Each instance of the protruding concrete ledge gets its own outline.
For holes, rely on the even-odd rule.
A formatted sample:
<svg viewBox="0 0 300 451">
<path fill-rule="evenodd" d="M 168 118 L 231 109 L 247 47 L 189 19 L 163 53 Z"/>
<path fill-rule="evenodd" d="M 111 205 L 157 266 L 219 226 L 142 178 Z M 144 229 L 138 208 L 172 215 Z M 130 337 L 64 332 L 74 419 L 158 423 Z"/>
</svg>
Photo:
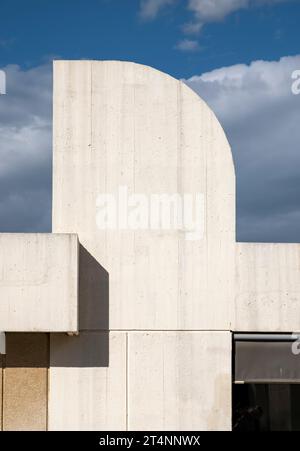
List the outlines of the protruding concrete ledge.
<svg viewBox="0 0 300 451">
<path fill-rule="evenodd" d="M 9 332 L 78 332 L 78 240 L 76 234 L 0 234 L 0 331 Z"/>
</svg>

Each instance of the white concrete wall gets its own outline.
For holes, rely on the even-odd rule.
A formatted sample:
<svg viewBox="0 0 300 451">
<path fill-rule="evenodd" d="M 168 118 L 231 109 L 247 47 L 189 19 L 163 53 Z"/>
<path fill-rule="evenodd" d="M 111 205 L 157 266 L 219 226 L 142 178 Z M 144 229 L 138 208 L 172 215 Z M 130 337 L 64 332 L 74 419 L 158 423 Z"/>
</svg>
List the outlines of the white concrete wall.
<svg viewBox="0 0 300 451">
<path fill-rule="evenodd" d="M 90 333 L 83 332 L 77 337 L 53 334 L 51 338 L 49 428 L 51 430 L 231 430 L 231 332 L 113 332 L 94 332 Z"/>
<path fill-rule="evenodd" d="M 49 425 L 51 429 L 148 429 L 152 427 L 162 430 L 166 428 L 191 429 L 230 429 L 231 357 L 230 332 L 199 332 L 203 330 L 230 330 L 234 292 L 235 200 L 235 179 L 231 152 L 223 131 L 213 113 L 197 95 L 181 82 L 151 68 L 131 63 L 88 61 L 59 61 L 54 63 L 54 144 L 53 231 L 60 233 L 78 233 L 80 244 L 79 337 L 51 337 L 50 353 Z M 130 194 L 202 194 L 204 199 L 204 233 L 198 241 L 185 240 L 185 230 L 98 230 L 96 223 L 96 201 L 99 194 L 116 194 L 120 186 L 126 186 Z M 97 360 L 97 354 L 109 357 Z"/>
<path fill-rule="evenodd" d="M 126 430 L 127 414 L 127 407 L 126 403 L 127 395 L 126 385 L 127 381 L 127 337 L 125 332 L 110 332 L 112 333 L 94 331 L 94 332 L 81 332 L 78 337 L 70 337 L 58 334 L 52 334 L 50 344 L 50 373 L 49 384 L 50 388 L 48 426 L 50 430 Z"/>
<path fill-rule="evenodd" d="M 153 69 L 132 63 L 89 61 L 57 61 L 54 65 L 54 159 L 53 232 L 78 233 L 81 244 L 109 272 L 109 329 L 171 330 L 176 329 L 229 329 L 233 292 L 235 223 L 235 178 L 231 152 L 222 128 L 209 108 L 189 87 L 169 76 Z M 204 197 L 204 236 L 198 241 L 186 241 L 184 231 L 98 230 L 96 223 L 96 200 L 100 193 L 117 193 L 120 186 L 128 186 L 129 193 L 148 194 L 202 193 Z M 98 325 L 93 308 L 88 308 L 82 328 L 98 329 Z"/>
<path fill-rule="evenodd" d="M 10 332 L 65 331 L 78 331 L 78 240 L 76 235 L 34 234 L 0 234 L 0 331 Z"/>
<path fill-rule="evenodd" d="M 230 331 L 299 331 L 300 277 L 299 245 L 284 245 L 235 243 L 235 177 L 230 149 L 222 129 L 214 115 L 200 98 L 181 82 L 150 68 L 132 63 L 88 61 L 57 61 L 54 66 L 54 159 L 53 228 L 55 232 L 78 233 L 80 241 L 79 308 L 80 338 L 51 337 L 50 399 L 49 421 L 51 429 L 197 429 L 230 429 L 231 357 Z M 204 234 L 199 241 L 187 241 L 184 230 L 98 230 L 96 222 L 98 194 L 117 194 L 120 186 L 126 186 L 130 194 L 202 194 L 204 199 Z M 96 350 L 102 357 L 98 362 L 92 349 Z"/>
<path fill-rule="evenodd" d="M 231 430 L 231 336 L 230 332 L 133 332 L 128 334 L 128 430 L 163 430 L 167 431 L 200 430 Z"/>
<path fill-rule="evenodd" d="M 244 243 L 237 243 L 236 248 L 236 255 L 235 316 L 234 327 L 235 331 L 272 332 L 300 332 L 300 244 Z"/>
</svg>

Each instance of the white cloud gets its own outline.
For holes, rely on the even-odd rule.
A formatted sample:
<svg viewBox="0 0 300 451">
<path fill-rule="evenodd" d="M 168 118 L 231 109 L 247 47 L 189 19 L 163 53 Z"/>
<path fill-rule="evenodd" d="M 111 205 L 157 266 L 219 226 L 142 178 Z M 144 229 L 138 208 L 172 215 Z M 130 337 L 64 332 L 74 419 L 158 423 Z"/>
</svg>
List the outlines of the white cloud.
<svg viewBox="0 0 300 451">
<path fill-rule="evenodd" d="M 222 20 L 231 14 L 237 11 L 249 8 L 267 5 L 271 6 L 278 3 L 291 2 L 296 0 L 187 0 L 186 2 L 188 10 L 192 12 L 193 16 L 193 20 L 182 25 L 183 33 L 190 34 L 198 34 L 202 28 L 204 24 L 211 22 L 217 22 Z M 175 3 L 176 0 L 141 0 L 140 5 L 140 14 L 142 18 L 149 20 L 156 18 L 159 13 L 162 9 Z"/>
<path fill-rule="evenodd" d="M 195 14 L 196 18 L 202 23 L 211 22 L 221 20 L 228 15 L 237 10 L 245 8 L 249 6 L 249 0 L 189 0 L 188 4 L 188 8 Z"/>
<path fill-rule="evenodd" d="M 195 22 L 197 21 L 192 22 L 188 22 L 182 25 L 182 31 L 186 34 L 199 34 L 200 30 L 201 32 L 202 26 L 203 26 L 201 22 Z"/>
<path fill-rule="evenodd" d="M 164 7 L 172 5 L 174 2 L 174 0 L 142 0 L 140 4 L 140 14 L 143 19 L 149 20 L 154 19 L 157 15 Z"/>
<path fill-rule="evenodd" d="M 247 66 L 243 64 L 222 68 L 197 76 L 191 77 L 187 82 L 212 108 L 217 114 L 226 131 L 232 146 L 236 167 L 238 194 L 238 236 L 241 240 L 278 241 L 300 241 L 300 96 L 293 95 L 291 91 L 292 80 L 291 76 L 293 71 L 300 68 L 300 55 L 292 57 L 285 57 L 277 61 L 256 61 Z"/>
<path fill-rule="evenodd" d="M 0 97 L 0 231 L 49 231 L 51 226 L 51 136 L 52 132 L 51 115 L 52 93 L 52 80 L 51 67 L 47 65 L 28 70 L 22 70 L 19 66 L 11 65 L 3 68 L 6 74 L 7 94 Z"/>
<path fill-rule="evenodd" d="M 180 41 L 179 41 L 175 48 L 181 51 L 188 52 L 192 52 L 196 51 L 200 49 L 198 42 L 196 40 L 184 39 Z"/>
<path fill-rule="evenodd" d="M 251 7 L 267 5 L 271 5 L 284 2 L 292 1 L 294 0 L 188 0 L 188 8 L 193 12 L 200 23 L 215 22 L 223 19 L 234 12 L 243 9 Z"/>
<path fill-rule="evenodd" d="M 0 39 L 0 48 L 7 50 L 8 49 L 14 44 L 15 40 L 14 38 L 9 38 L 11 39 Z"/>
</svg>

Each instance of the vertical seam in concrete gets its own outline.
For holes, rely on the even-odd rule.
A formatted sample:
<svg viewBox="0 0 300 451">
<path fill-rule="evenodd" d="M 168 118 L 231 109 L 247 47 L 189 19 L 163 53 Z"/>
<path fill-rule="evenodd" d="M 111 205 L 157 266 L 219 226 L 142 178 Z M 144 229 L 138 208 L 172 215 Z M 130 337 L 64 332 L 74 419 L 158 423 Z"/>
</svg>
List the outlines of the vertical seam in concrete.
<svg viewBox="0 0 300 451">
<path fill-rule="evenodd" d="M 183 169 L 182 145 L 183 143 L 183 111 L 182 88 L 182 82 L 178 80 L 177 89 L 177 190 L 179 195 L 184 195 L 183 190 L 183 176 L 184 178 Z M 184 264 L 183 245 L 181 236 L 178 233 L 177 250 L 177 272 L 178 270 L 177 279 L 177 316 L 176 320 L 178 328 L 179 322 L 178 313 L 180 310 L 180 306 L 182 302 L 182 289 L 183 285 L 182 274 L 183 274 L 182 267 Z M 182 217 L 181 220 L 183 220 L 183 212 L 181 212 Z"/>
<path fill-rule="evenodd" d="M 205 244 L 205 249 L 206 253 L 205 258 L 206 258 L 206 262 L 208 262 L 209 251 L 208 246 L 209 248 L 209 240 L 210 238 L 208 232 L 208 199 L 208 154 L 207 149 L 203 149 L 205 162 L 205 196 L 204 203 L 205 201 L 204 209 L 204 213 L 205 217 L 204 219 L 205 223 L 204 238 L 206 237 Z M 205 289 L 207 289 L 208 285 L 208 276 L 209 278 L 208 270 L 208 265 L 205 271 L 206 275 L 205 280 L 206 285 Z M 203 114 L 203 109 L 201 109 L 201 126 L 202 128 Z M 201 135 L 201 151 L 200 149 L 201 152 L 203 147 L 202 138 L 202 132 Z"/>
<path fill-rule="evenodd" d="M 133 191 L 135 195 L 136 193 L 136 133 L 137 122 L 136 119 L 136 71 L 134 74 L 133 102 L 134 117 L 133 120 L 133 173 Z M 134 269 L 134 274 L 136 274 L 136 256 L 137 252 L 136 247 L 136 230 L 134 230 L 133 233 L 133 249 L 134 255 L 133 259 Z M 128 333 L 127 335 L 127 343 L 128 341 Z M 127 431 L 127 427 L 126 425 L 126 429 Z M 127 416 L 128 418 L 128 413 Z"/>
<path fill-rule="evenodd" d="M 93 151 L 93 147 L 92 143 L 93 137 L 93 61 L 90 61 L 90 148 L 92 153 Z"/>
<path fill-rule="evenodd" d="M 128 431 L 128 369 L 129 365 L 128 358 L 128 332 L 126 332 L 126 377 L 126 388 L 125 386 L 126 392 L 126 399 L 125 403 L 126 411 L 126 431 Z"/>
<path fill-rule="evenodd" d="M 47 334 L 47 359 L 46 378 L 46 431 L 50 430 L 49 429 L 49 408 L 50 388 L 50 334 L 51 333 Z"/>
<path fill-rule="evenodd" d="M 231 432 L 233 429 L 233 383 L 235 371 L 235 359 L 234 350 L 235 352 L 234 343 L 234 336 L 232 331 L 229 331 L 229 332 L 231 336 L 231 345 L 230 349 L 231 353 L 231 415 L 230 422 L 231 420 L 230 428 Z"/>
<path fill-rule="evenodd" d="M 3 431 L 4 429 L 4 377 L 5 371 L 4 371 L 6 363 L 6 355 L 3 355 L 2 358 L 2 378 L 1 385 L 2 395 L 1 410 L 1 419 L 0 430 Z"/>
</svg>

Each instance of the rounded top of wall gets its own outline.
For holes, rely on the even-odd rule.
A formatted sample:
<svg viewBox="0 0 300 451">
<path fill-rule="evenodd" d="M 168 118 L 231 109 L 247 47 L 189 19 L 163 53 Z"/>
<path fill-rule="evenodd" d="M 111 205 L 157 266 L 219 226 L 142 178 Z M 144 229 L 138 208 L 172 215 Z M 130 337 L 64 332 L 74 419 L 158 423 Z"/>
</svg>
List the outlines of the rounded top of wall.
<svg viewBox="0 0 300 451">
<path fill-rule="evenodd" d="M 230 303 L 233 298 L 235 223 L 235 176 L 231 152 L 224 132 L 214 114 L 201 98 L 181 81 L 159 71 L 139 64 L 119 61 L 55 61 L 54 68 L 54 154 L 53 232 L 77 233 L 80 241 L 87 251 L 109 274 L 109 319 L 111 329 L 168 329 L 173 330 L 228 329 L 230 325 Z M 82 290 L 92 297 L 98 288 L 93 286 L 93 278 L 83 277 Z M 97 318 L 92 308 L 82 322 L 84 330 L 92 327 Z M 105 328 L 105 323 L 96 327 Z"/>
<path fill-rule="evenodd" d="M 215 119 L 216 123 L 221 129 L 224 135 L 224 138 L 228 145 L 229 153 L 229 157 L 232 163 L 234 174 L 235 172 L 234 163 L 231 152 L 230 145 L 227 139 L 226 134 L 221 124 L 212 109 L 208 105 L 201 97 L 198 93 L 197 93 L 190 87 L 181 80 L 176 78 L 169 74 L 151 66 L 125 60 L 91 60 L 88 59 L 84 60 L 53 60 L 53 66 L 66 63 L 71 64 L 76 64 L 84 65 L 82 64 L 93 65 L 102 65 L 114 67 L 118 70 L 120 70 L 120 67 L 129 67 L 133 70 L 139 70 L 146 71 L 154 76 L 163 77 L 171 83 L 179 84 L 184 92 L 188 95 L 197 99 L 197 101 L 202 103 L 202 107 L 207 110 L 207 114 L 212 115 Z"/>
</svg>

